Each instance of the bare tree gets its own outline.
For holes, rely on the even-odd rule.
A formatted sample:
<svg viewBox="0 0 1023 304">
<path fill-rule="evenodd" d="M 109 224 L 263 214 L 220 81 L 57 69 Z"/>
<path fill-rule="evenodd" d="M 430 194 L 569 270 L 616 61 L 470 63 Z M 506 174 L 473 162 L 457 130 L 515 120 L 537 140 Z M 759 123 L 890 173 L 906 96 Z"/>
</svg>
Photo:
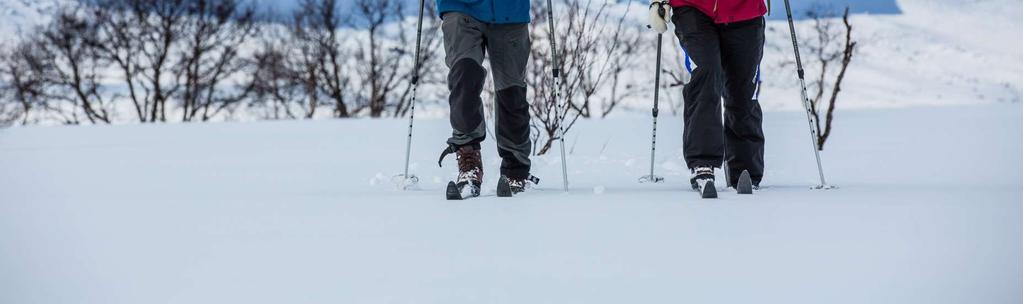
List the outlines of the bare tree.
<svg viewBox="0 0 1023 304">
<path fill-rule="evenodd" d="M 12 58 L 14 51 L 0 44 L 0 127 L 6 127 L 21 121 L 24 125 L 24 121 L 28 116 L 28 112 L 32 109 L 32 105 L 23 101 L 25 99 L 15 97 L 20 86 L 16 84 L 18 77 L 22 74 L 19 67 Z"/>
<path fill-rule="evenodd" d="M 36 108 L 44 105 L 46 101 L 44 94 L 45 84 L 44 72 L 40 70 L 42 62 L 37 57 L 33 51 L 33 45 L 23 43 L 9 49 L 4 48 L 0 54 L 0 126 L 8 126 L 16 123 L 25 125 L 29 123 L 31 114 Z"/>
<path fill-rule="evenodd" d="M 166 121 L 166 106 L 168 102 L 182 88 L 174 72 L 174 57 L 175 48 L 183 37 L 181 33 L 185 31 L 185 20 L 188 11 L 187 0 L 127 0 L 131 1 L 141 1 L 144 5 L 143 9 L 148 10 L 151 15 L 146 18 L 139 18 L 146 22 L 141 25 L 146 29 L 142 38 L 142 53 L 145 60 L 142 76 L 146 80 L 144 86 L 150 97 L 150 116 L 149 121 Z"/>
<path fill-rule="evenodd" d="M 128 97 L 132 102 L 137 117 L 140 122 L 167 121 L 167 103 L 177 95 L 182 87 L 179 73 L 184 69 L 176 69 L 175 60 L 185 51 L 180 51 L 181 41 L 185 38 L 192 1 L 180 0 L 91 0 L 87 6 L 98 25 L 98 34 L 93 40 L 92 45 L 98 58 L 112 64 L 120 73 L 120 80 L 125 83 Z"/>
<path fill-rule="evenodd" d="M 398 30 L 394 43 L 388 43 L 388 36 L 384 31 L 391 21 L 404 21 L 404 8 L 403 1 L 397 0 L 354 0 L 355 9 L 354 22 L 366 28 L 365 38 L 359 40 L 354 49 L 354 65 L 360 76 L 359 82 L 361 89 L 359 109 L 368 109 L 370 117 L 381 117 L 386 109 L 388 101 L 403 82 L 401 80 L 407 79 L 410 73 L 404 72 L 400 69 L 401 63 L 413 56 L 415 42 L 410 40 L 406 30 Z"/>
<path fill-rule="evenodd" d="M 9 123 L 17 122 L 23 125 L 51 121 L 67 124 L 77 124 L 81 122 L 78 120 L 80 108 L 75 104 L 76 98 L 69 98 L 69 88 L 60 82 L 58 73 L 57 62 L 50 50 L 41 47 L 47 43 L 39 36 L 30 36 L 20 41 L 12 48 L 4 51 L 0 59 L 0 93 L 7 96 L 7 115 L 5 120 Z"/>
<path fill-rule="evenodd" d="M 17 112 L 14 105 L 5 100 L 8 89 L 4 86 L 0 86 L 0 128 L 8 127 L 15 123 L 15 122 L 20 121 L 23 116 L 22 112 Z"/>
<path fill-rule="evenodd" d="M 595 86 L 601 88 L 609 86 L 610 90 L 602 94 L 603 98 L 601 105 L 601 118 L 605 118 L 625 99 L 633 96 L 640 92 L 640 86 L 630 79 L 623 77 L 623 73 L 637 68 L 636 61 L 638 54 L 646 50 L 642 42 L 642 28 L 627 25 L 625 20 L 628 10 L 615 22 L 615 28 L 608 40 L 604 38 L 605 43 L 600 58 L 607 61 L 607 69 L 605 79 Z M 611 84 L 604 84 L 609 80 Z"/>
<path fill-rule="evenodd" d="M 441 23 L 438 18 L 434 1 L 426 1 L 424 9 L 423 32 L 421 38 L 419 76 L 418 82 L 420 88 L 427 86 L 445 83 L 445 75 L 439 51 L 443 48 L 440 32 Z M 415 50 L 416 41 L 414 36 L 404 30 L 419 25 L 407 25 L 406 20 L 401 20 L 402 28 L 399 33 L 398 40 L 398 45 L 403 47 L 390 49 L 393 54 L 401 57 L 399 64 L 405 67 L 398 72 L 400 82 L 404 83 L 404 87 L 395 97 L 393 117 L 402 117 L 407 116 L 411 105 L 412 77 L 418 72 L 414 70 Z M 418 94 L 424 94 L 424 90 L 419 90 Z M 419 101 L 431 99 L 420 98 Z"/>
<path fill-rule="evenodd" d="M 127 91 L 127 97 L 131 100 L 136 117 L 141 122 L 146 122 L 150 119 L 148 101 L 148 96 L 141 92 L 142 88 L 140 83 L 142 68 L 141 56 L 143 31 L 149 30 L 149 27 L 142 26 L 149 15 L 144 5 L 138 1 L 110 0 L 96 0 L 90 3 L 91 14 L 97 24 L 98 35 L 97 40 L 92 43 L 96 55 L 105 63 L 116 67 Z"/>
<path fill-rule="evenodd" d="M 544 156 L 558 138 L 560 128 L 568 131 L 582 114 L 578 107 L 567 105 L 572 103 L 571 99 L 572 93 L 579 81 L 565 81 L 574 78 L 568 75 L 567 70 L 562 67 L 572 67 L 572 59 L 565 58 L 571 48 L 566 45 L 570 34 L 566 31 L 556 28 L 553 38 L 548 30 L 547 22 L 553 22 L 547 19 L 549 7 L 545 5 L 534 5 L 531 10 L 533 25 L 530 30 L 530 38 L 534 46 L 531 50 L 530 62 L 527 71 L 526 83 L 532 89 L 531 118 L 531 125 L 534 130 L 531 134 L 534 148 L 539 147 L 535 154 Z M 562 99 L 558 101 L 553 76 L 551 71 L 554 67 L 552 60 L 552 50 L 548 49 L 550 39 L 556 39 L 562 46 L 557 50 L 563 74 L 559 76 L 562 80 L 560 89 Z M 556 16 L 557 21 L 577 17 L 578 13 L 570 9 L 566 9 L 570 14 L 565 18 Z M 570 21 L 562 23 L 572 24 L 567 29 L 575 25 Z M 542 139 L 544 144 L 538 145 Z"/>
<path fill-rule="evenodd" d="M 7 50 L 4 46 L 0 45 L 0 128 L 11 126 L 15 121 L 20 121 L 23 116 L 24 111 L 17 111 L 15 105 L 9 101 L 7 96 L 12 90 L 9 78 L 10 74 L 6 72 L 4 67 L 9 61 L 7 58 Z"/>
<path fill-rule="evenodd" d="M 41 32 L 41 37 L 35 46 L 42 51 L 37 58 L 43 61 L 42 65 L 50 67 L 45 78 L 47 83 L 67 92 L 69 94 L 56 94 L 51 97 L 57 100 L 62 100 L 74 105 L 90 123 L 111 123 L 111 117 L 107 108 L 108 104 L 103 94 L 99 70 L 102 66 L 91 47 L 97 33 L 95 25 L 87 21 L 78 9 L 69 9 L 60 12 L 55 18 L 54 22 Z M 73 113 L 66 123 L 79 123 L 78 113 Z"/>
<path fill-rule="evenodd" d="M 591 108 L 597 103 L 600 117 L 606 117 L 624 97 L 635 92 L 619 90 L 622 83 L 621 75 L 626 69 L 630 69 L 640 47 L 639 41 L 640 35 L 637 28 L 626 23 L 626 18 L 632 3 L 628 1 L 626 11 L 620 16 L 612 16 L 609 11 L 610 7 L 607 2 L 601 2 L 595 8 L 592 1 L 582 2 L 578 0 L 566 1 L 569 26 L 567 30 L 566 49 L 566 62 L 569 71 L 579 83 L 573 85 L 570 80 L 569 88 L 576 88 L 570 92 L 569 100 L 576 101 L 568 103 L 584 118 L 594 117 Z"/>
<path fill-rule="evenodd" d="M 807 46 L 813 59 L 819 69 L 816 79 L 811 79 L 811 84 L 816 92 L 811 99 L 811 112 L 815 117 L 817 133 L 817 148 L 822 151 L 826 141 L 831 133 L 836 101 L 841 89 L 841 84 L 855 52 L 856 42 L 851 39 L 852 27 L 849 22 L 849 8 L 846 7 L 842 16 L 842 27 L 836 30 L 835 17 L 831 11 L 821 7 L 817 7 L 808 11 L 808 17 L 814 21 L 814 39 Z M 832 78 L 830 67 L 838 65 L 838 72 Z M 824 99 L 830 85 L 830 92 L 826 104 Z M 820 117 L 822 111 L 825 116 L 822 122 Z"/>
<path fill-rule="evenodd" d="M 600 116 L 607 116 L 627 93 L 618 90 L 622 84 L 620 76 L 630 67 L 631 59 L 623 58 L 639 51 L 636 43 L 639 39 L 639 33 L 627 30 L 625 15 L 619 16 L 610 16 L 609 3 L 598 1 L 596 5 L 592 0 L 563 0 L 559 3 L 565 6 L 556 17 L 556 39 L 560 43 L 558 53 L 562 66 L 561 84 L 562 100 L 554 100 L 551 53 L 548 47 L 551 37 L 547 30 L 547 15 L 550 8 L 544 5 L 534 5 L 531 13 L 534 24 L 531 28 L 530 34 L 533 45 L 526 83 L 533 89 L 531 110 L 533 127 L 537 131 L 533 136 L 534 145 L 539 147 L 536 153 L 543 156 L 557 139 L 559 129 L 569 130 L 579 118 L 592 117 L 591 108 L 594 103 L 600 103 Z M 612 81 L 609 89 L 607 81 Z M 537 145 L 542 138 L 543 144 Z"/>
<path fill-rule="evenodd" d="M 290 59 L 285 62 L 293 74 L 293 80 L 303 92 L 304 100 L 300 102 L 305 108 L 303 117 L 307 119 L 313 118 L 321 104 L 320 95 L 321 80 L 319 71 L 324 68 L 320 65 L 326 51 L 320 48 L 324 45 L 319 38 L 319 23 L 312 20 L 316 14 L 318 5 L 314 2 L 308 0 L 303 3 L 303 8 L 295 16 L 286 40 L 290 49 Z M 343 91 L 335 91 L 335 95 L 333 117 L 348 117 L 349 113 Z M 339 88 L 342 83 L 346 88 L 349 82 L 347 76 L 338 72 L 334 82 Z M 340 63 L 330 68 L 340 70 Z"/>
<path fill-rule="evenodd" d="M 181 78 L 183 83 L 178 100 L 181 105 L 182 121 L 191 121 L 195 119 L 206 121 L 243 100 L 249 92 L 249 87 L 228 86 L 223 83 L 242 72 L 249 63 L 241 59 L 240 48 L 253 37 L 257 29 L 255 25 L 255 11 L 253 7 L 241 5 L 236 0 L 196 0 L 187 2 L 187 14 L 180 33 L 182 37 L 182 50 L 174 69 Z"/>
<path fill-rule="evenodd" d="M 300 108 L 307 104 L 301 102 L 303 94 L 299 72 L 292 67 L 294 52 L 283 41 L 282 34 L 272 28 L 263 31 L 268 37 L 261 41 L 261 46 L 252 56 L 251 62 L 255 67 L 250 85 L 252 92 L 249 107 L 257 110 L 264 111 L 263 117 L 269 119 L 293 119 L 297 117 L 292 109 L 294 103 Z M 315 112 L 316 104 L 311 104 L 301 112 L 301 117 L 311 117 Z"/>
<path fill-rule="evenodd" d="M 397 0 L 375 1 L 358 1 L 352 4 L 353 10 L 347 22 L 339 13 L 340 3 L 335 0 L 304 0 L 285 32 L 265 28 L 261 47 L 252 58 L 257 65 L 252 88 L 257 98 L 249 106 L 278 105 L 276 117 L 291 116 L 291 100 L 302 94 L 302 116 L 312 119 L 320 103 L 333 105 L 333 117 L 350 117 L 363 113 L 373 117 L 381 117 L 390 110 L 393 116 L 406 116 L 410 104 L 414 46 L 413 36 L 405 30 L 389 30 L 395 22 L 405 22 L 402 2 Z M 439 27 L 431 4 L 425 20 L 420 84 L 438 82 L 435 50 L 440 41 L 436 36 Z M 345 29 L 346 24 L 361 30 Z"/>
<path fill-rule="evenodd" d="M 340 118 L 350 117 L 352 113 L 347 100 L 350 81 L 350 77 L 347 65 L 347 54 L 341 43 L 341 27 L 343 23 L 340 13 L 339 3 L 335 0 L 302 0 L 300 8 L 295 14 L 289 27 L 289 47 L 293 49 L 292 55 L 293 59 L 286 62 L 294 73 L 295 81 L 301 85 L 306 97 L 304 104 L 306 105 L 305 118 L 313 118 L 320 103 L 321 94 L 333 104 L 332 116 Z"/>
</svg>

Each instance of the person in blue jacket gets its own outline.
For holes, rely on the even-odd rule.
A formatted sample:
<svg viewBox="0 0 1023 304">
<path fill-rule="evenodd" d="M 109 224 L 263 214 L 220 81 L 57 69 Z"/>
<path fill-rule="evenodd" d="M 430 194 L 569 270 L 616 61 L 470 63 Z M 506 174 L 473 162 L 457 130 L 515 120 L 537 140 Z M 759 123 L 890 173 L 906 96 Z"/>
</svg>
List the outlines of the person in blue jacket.
<svg viewBox="0 0 1023 304">
<path fill-rule="evenodd" d="M 526 98 L 525 70 L 530 54 L 530 41 L 528 27 L 530 20 L 530 0 L 437 0 L 437 7 L 441 18 L 446 64 L 450 69 L 447 81 L 450 91 L 449 100 L 452 135 L 447 141 L 447 146 L 440 159 L 451 153 L 456 153 L 459 172 L 457 179 L 448 185 L 448 199 L 457 199 L 478 196 L 483 176 L 481 145 L 487 134 L 484 118 L 481 94 L 488 74 L 482 65 L 484 59 L 489 56 L 496 98 L 496 142 L 502 162 L 500 169 L 502 177 L 496 193 L 500 196 L 508 196 L 525 190 L 527 182 L 530 178 L 530 156 L 531 151 L 529 105 Z"/>
</svg>

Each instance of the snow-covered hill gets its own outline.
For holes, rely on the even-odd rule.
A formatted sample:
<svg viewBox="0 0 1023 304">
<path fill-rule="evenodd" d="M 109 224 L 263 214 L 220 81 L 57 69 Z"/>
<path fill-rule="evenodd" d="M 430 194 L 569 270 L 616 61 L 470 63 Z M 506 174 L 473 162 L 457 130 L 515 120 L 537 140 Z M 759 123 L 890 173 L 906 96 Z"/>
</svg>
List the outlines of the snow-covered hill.
<svg viewBox="0 0 1023 304">
<path fill-rule="evenodd" d="M 899 0 L 898 4 L 904 13 L 897 15 L 879 15 L 857 14 L 851 18 L 855 40 L 859 42 L 857 54 L 848 72 L 839 101 L 840 109 L 934 105 L 1002 103 L 1020 103 L 1023 99 L 1023 42 L 1013 37 L 1023 37 L 1023 5 L 1014 0 Z M 765 85 L 760 99 L 765 108 L 771 110 L 796 110 L 801 108 L 794 67 L 784 64 L 793 60 L 787 25 L 784 20 L 768 21 L 768 38 L 763 67 Z M 797 21 L 798 33 L 805 44 L 811 36 L 812 20 Z"/>
<path fill-rule="evenodd" d="M 855 67 L 850 68 L 848 82 L 844 87 L 843 108 L 883 106 L 936 105 L 996 103 L 1018 103 L 1023 101 L 1023 41 L 1011 38 L 1023 36 L 1023 5 L 1014 0 L 973 1 L 957 0 L 900 0 L 899 5 L 905 10 L 903 15 L 886 16 L 858 15 L 852 19 L 857 40 L 861 42 L 861 52 Z M 793 95 L 794 90 L 764 91 L 768 103 Z M 784 40 L 777 33 L 774 40 Z M 788 52 L 792 48 L 781 48 Z M 774 28 L 783 29 L 776 24 Z"/>
<path fill-rule="evenodd" d="M 568 135 L 571 190 L 561 192 L 558 157 L 536 157 L 534 174 L 544 179 L 539 188 L 514 199 L 497 199 L 492 192 L 498 164 L 493 141 L 485 141 L 486 191 L 481 199 L 456 202 L 443 200 L 443 182 L 453 176 L 453 161 L 438 169 L 435 161 L 449 131 L 445 120 L 417 121 L 412 161 L 423 182 L 417 191 L 396 191 L 388 180 L 403 166 L 405 120 L 288 121 L 284 122 L 19 128 L 0 131 L 0 303 L 820 303 L 1019 303 L 1023 296 L 1023 219 L 1022 152 L 1023 108 L 1015 105 L 844 111 L 824 157 L 830 180 L 842 188 L 829 191 L 808 190 L 816 175 L 801 112 L 766 113 L 767 187 L 751 198 L 724 192 L 721 199 L 706 202 L 689 190 L 679 158 L 681 126 L 677 119 L 662 119 L 657 171 L 668 179 L 658 186 L 635 182 L 648 169 L 648 119 L 616 118 L 583 122 Z"/>
</svg>

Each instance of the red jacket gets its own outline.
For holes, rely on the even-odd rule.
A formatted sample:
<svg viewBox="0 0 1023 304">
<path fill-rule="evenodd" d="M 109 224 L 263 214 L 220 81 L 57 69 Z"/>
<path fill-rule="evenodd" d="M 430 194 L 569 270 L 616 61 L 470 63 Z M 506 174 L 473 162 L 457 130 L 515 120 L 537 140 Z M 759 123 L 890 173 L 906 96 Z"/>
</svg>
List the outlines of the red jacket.
<svg viewBox="0 0 1023 304">
<path fill-rule="evenodd" d="M 693 6 L 708 16 L 714 19 L 715 23 L 730 23 L 744 21 L 763 16 L 768 12 L 764 0 L 670 0 L 670 5 L 674 7 Z"/>
</svg>

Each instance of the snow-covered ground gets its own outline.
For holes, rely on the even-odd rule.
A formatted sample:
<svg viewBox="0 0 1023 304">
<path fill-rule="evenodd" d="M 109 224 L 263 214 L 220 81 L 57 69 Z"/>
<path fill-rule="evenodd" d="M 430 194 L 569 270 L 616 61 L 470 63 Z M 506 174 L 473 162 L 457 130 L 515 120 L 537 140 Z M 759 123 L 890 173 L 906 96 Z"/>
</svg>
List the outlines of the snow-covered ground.
<svg viewBox="0 0 1023 304">
<path fill-rule="evenodd" d="M 817 178 L 803 113 L 788 111 L 800 108 L 792 67 L 778 67 L 792 56 L 784 21 L 770 20 L 764 67 L 768 171 L 763 190 L 748 198 L 724 190 L 720 200 L 701 200 L 688 189 L 680 149 L 681 121 L 667 114 L 661 118 L 656 172 L 668 180 L 657 185 L 636 183 L 649 166 L 649 98 L 636 97 L 610 119 L 581 121 L 567 136 L 571 188 L 562 192 L 559 153 L 534 158 L 534 173 L 544 180 L 538 188 L 512 200 L 493 197 L 499 160 L 492 140 L 485 143 L 486 180 L 484 194 L 480 199 L 456 202 L 443 200 L 443 186 L 455 173 L 453 157 L 441 169 L 435 165 L 448 130 L 442 99 L 426 98 L 425 116 L 442 118 L 417 120 L 413 148 L 413 172 L 423 179 L 417 191 L 396 191 L 390 179 L 403 168 L 406 120 L 348 120 L 194 124 L 0 128 L 0 303 L 781 303 L 1020 303 L 1023 299 L 1023 160 L 1023 105 L 1019 104 L 1023 81 L 1022 6 L 1014 0 L 899 0 L 900 15 L 856 15 L 852 19 L 860 49 L 840 97 L 835 130 L 823 156 L 829 180 L 841 188 L 828 191 L 809 190 Z M 0 0 L 0 36 L 12 38 L 67 0 Z M 632 20 L 642 22 L 644 5 L 632 5 Z M 679 103 L 677 91 L 667 89 L 663 103 Z M 800 21 L 801 36 L 806 37 L 809 21 Z"/>
<path fill-rule="evenodd" d="M 763 190 L 748 198 L 727 191 L 719 200 L 701 200 L 687 188 L 679 153 L 681 127 L 677 118 L 662 118 L 657 171 L 668 179 L 658 186 L 635 182 L 648 167 L 649 119 L 640 116 L 581 122 L 568 138 L 571 191 L 561 192 L 558 157 L 537 157 L 534 173 L 543 179 L 539 189 L 510 200 L 493 197 L 498 162 L 492 140 L 485 142 L 487 191 L 481 199 L 445 202 L 442 183 L 455 171 L 451 158 L 443 169 L 434 165 L 447 131 L 446 120 L 418 120 L 413 151 L 414 172 L 423 178 L 420 191 L 398 191 L 389 182 L 402 169 L 405 123 L 401 120 L 312 121 L 138 126 L 35 127 L 0 130 L 0 303 L 751 303 L 1019 303 L 1023 298 L 1023 185 L 1023 140 L 1023 106 L 1005 105 L 842 111 L 824 159 L 829 179 L 842 188 L 829 191 L 808 190 L 816 176 L 802 113 L 766 113 L 768 171 Z"/>
</svg>

